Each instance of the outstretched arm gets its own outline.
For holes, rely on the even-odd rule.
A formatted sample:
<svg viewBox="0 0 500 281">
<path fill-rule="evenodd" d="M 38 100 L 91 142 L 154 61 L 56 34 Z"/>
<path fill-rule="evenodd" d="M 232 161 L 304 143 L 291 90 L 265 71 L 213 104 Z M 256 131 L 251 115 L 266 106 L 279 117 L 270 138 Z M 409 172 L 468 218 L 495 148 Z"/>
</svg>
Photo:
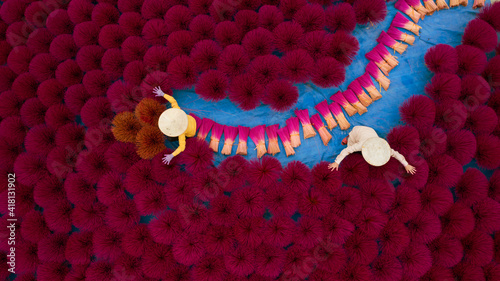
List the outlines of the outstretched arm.
<svg viewBox="0 0 500 281">
<path fill-rule="evenodd" d="M 398 152 L 392 149 L 391 150 L 391 156 L 398 160 L 405 168 L 407 172 L 411 174 L 415 174 L 416 170 L 415 167 L 411 166 L 405 159 L 405 157 Z"/>
<path fill-rule="evenodd" d="M 163 158 L 163 163 L 168 165 L 173 158 L 174 157 L 178 155 L 185 150 L 186 143 L 186 139 L 185 134 L 183 134 L 178 137 L 179 142 L 179 146 L 173 153 L 169 154 L 165 154 Z"/>
<path fill-rule="evenodd" d="M 338 170 L 338 168 L 342 160 L 350 154 L 354 152 L 361 151 L 362 147 L 362 145 L 361 143 L 357 143 L 342 150 L 340 154 L 337 157 L 335 161 L 329 165 L 329 168 L 332 170 Z"/>
<path fill-rule="evenodd" d="M 153 94 L 154 92 L 157 97 L 163 97 L 168 101 L 171 103 L 172 108 L 176 108 L 180 109 L 177 102 L 176 101 L 173 97 L 164 93 L 159 86 L 153 89 Z"/>
</svg>

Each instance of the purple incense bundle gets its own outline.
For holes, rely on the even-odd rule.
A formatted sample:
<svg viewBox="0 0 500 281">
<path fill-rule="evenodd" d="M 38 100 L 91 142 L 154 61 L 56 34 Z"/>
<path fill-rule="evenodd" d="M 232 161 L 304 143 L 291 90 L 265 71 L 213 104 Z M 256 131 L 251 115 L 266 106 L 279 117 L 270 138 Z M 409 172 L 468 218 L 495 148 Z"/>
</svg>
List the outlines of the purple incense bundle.
<svg viewBox="0 0 500 281">
<path fill-rule="evenodd" d="M 250 131 L 249 136 L 255 144 L 256 145 L 257 153 L 257 157 L 260 158 L 264 155 L 266 154 L 265 133 L 265 125 L 258 125 L 260 126 L 253 127 Z"/>
<path fill-rule="evenodd" d="M 473 9 L 484 7 L 484 2 L 486 1 L 482 0 L 474 0 L 473 7 Z"/>
<path fill-rule="evenodd" d="M 202 119 L 201 119 L 196 115 L 193 113 L 189 113 L 189 115 L 195 119 L 196 123 L 196 130 L 198 131 L 201 125 L 202 121 Z"/>
<path fill-rule="evenodd" d="M 236 154 L 241 155 L 247 155 L 247 142 L 250 128 L 242 126 L 238 126 L 239 141 L 237 149 Z"/>
<path fill-rule="evenodd" d="M 420 0 L 406 0 L 406 2 L 408 5 L 419 13 L 421 14 L 421 19 L 424 19 L 426 14 L 428 14 L 429 11 L 421 4 Z"/>
<path fill-rule="evenodd" d="M 361 115 L 367 112 L 367 108 L 362 104 L 360 102 L 352 90 L 348 89 L 346 91 L 342 92 L 342 94 L 345 98 L 357 111 L 359 115 Z"/>
<path fill-rule="evenodd" d="M 268 144 L 268 148 L 267 153 L 273 155 L 273 156 L 278 153 L 280 152 L 280 150 L 278 142 L 277 131 L 280 125 L 276 124 L 274 125 L 268 126 L 266 127 L 266 131 L 268 138 L 269 143 Z"/>
<path fill-rule="evenodd" d="M 388 76 L 391 69 L 392 69 L 390 65 L 382 58 L 376 50 L 372 49 L 372 50 L 366 53 L 365 56 L 366 58 L 372 62 L 374 62 L 384 74 L 384 75 Z"/>
<path fill-rule="evenodd" d="M 330 111 L 328 106 L 328 102 L 325 100 L 321 101 L 323 102 L 318 103 L 315 107 L 315 108 L 323 117 L 326 120 L 328 128 L 331 130 L 336 127 L 337 127 L 337 124 L 334 119 Z"/>
<path fill-rule="evenodd" d="M 374 49 L 392 68 L 396 67 L 399 63 L 396 57 L 391 54 L 384 45 L 380 44 L 377 44 L 374 48 Z"/>
<path fill-rule="evenodd" d="M 398 0 L 395 4 L 395 8 L 402 12 L 408 16 L 417 24 L 421 16 L 421 14 L 408 5 L 405 0 Z"/>
<path fill-rule="evenodd" d="M 361 103 L 362 104 L 366 107 L 368 107 L 373 101 L 366 93 L 363 89 L 359 82 L 356 80 L 354 80 L 349 84 L 348 89 L 349 89 L 355 94 Z"/>
<path fill-rule="evenodd" d="M 285 149 L 286 156 L 294 155 L 295 153 L 294 149 L 291 144 L 290 137 L 290 133 L 287 126 L 284 126 L 284 127 L 277 130 L 277 134 L 278 134 L 282 142 Z"/>
<path fill-rule="evenodd" d="M 203 118 L 201 122 L 201 123 L 197 136 L 198 139 L 205 140 L 207 136 L 215 122 L 212 120 L 208 118 Z"/>
<path fill-rule="evenodd" d="M 374 63 L 371 62 L 367 64 L 366 68 L 366 72 L 370 74 L 379 84 L 379 85 L 387 91 L 390 85 L 390 81 L 378 68 Z"/>
<path fill-rule="evenodd" d="M 398 11 L 395 16 L 391 24 L 391 26 L 402 28 L 407 30 L 410 31 L 418 36 L 419 36 L 419 31 L 422 27 L 419 26 L 409 20 L 400 13 Z"/>
<path fill-rule="evenodd" d="M 332 135 L 328 132 L 319 114 L 315 114 L 311 116 L 311 120 L 314 127 L 318 132 L 322 140 L 324 145 L 327 146 L 329 141 L 332 139 Z"/>
<path fill-rule="evenodd" d="M 349 116 L 352 116 L 357 113 L 357 110 L 350 104 L 349 103 L 342 94 L 342 92 L 338 91 L 338 92 L 334 94 L 329 98 L 333 101 L 337 103 L 344 108 L 344 109 Z M 376 66 L 374 63 L 373 66 L 374 64 L 376 68 Z"/>
<path fill-rule="evenodd" d="M 213 123 L 211 138 L 209 146 L 214 152 L 218 152 L 218 148 L 220 139 L 224 130 L 224 125 L 219 124 L 217 123 Z"/>
<path fill-rule="evenodd" d="M 407 49 L 408 45 L 401 43 L 395 40 L 391 37 L 384 31 L 382 31 L 380 35 L 377 39 L 377 43 L 378 42 L 388 47 L 393 49 L 394 51 L 399 53 L 400 54 L 405 53 L 403 52 Z"/>
<path fill-rule="evenodd" d="M 396 40 L 399 40 L 409 44 L 409 45 L 413 45 L 415 38 L 414 36 L 401 31 L 393 26 L 392 26 L 387 30 L 387 34 Z"/>
<path fill-rule="evenodd" d="M 315 136 L 316 134 L 310 120 L 309 115 L 308 109 L 304 109 L 302 110 L 296 109 L 294 112 L 295 114 L 299 119 L 302 125 L 304 135 L 304 139 L 310 138 Z"/>
<path fill-rule="evenodd" d="M 329 106 L 330 111 L 331 111 L 337 120 L 338 123 L 341 129 L 342 130 L 346 130 L 350 128 L 350 124 L 347 120 L 341 109 L 341 107 L 338 103 L 334 102 L 332 102 Z"/>
<path fill-rule="evenodd" d="M 382 96 L 379 91 L 375 86 L 371 79 L 369 74 L 368 73 L 364 73 L 364 74 L 357 78 L 358 81 L 362 87 L 366 89 L 370 96 L 373 101 L 380 99 Z"/>
<path fill-rule="evenodd" d="M 290 118 L 286 120 L 286 124 L 287 124 L 290 135 L 291 143 L 292 147 L 297 147 L 301 145 L 300 137 L 299 120 L 297 117 L 290 117 Z"/>
<path fill-rule="evenodd" d="M 446 1 L 447 0 L 436 0 L 436 4 L 438 8 L 438 10 L 447 9 L 449 9 L 449 7 Z"/>
<path fill-rule="evenodd" d="M 224 135 L 225 139 L 223 148 L 221 152 L 221 154 L 226 155 L 231 155 L 232 151 L 232 147 L 234 143 L 235 139 L 238 134 L 238 128 L 233 126 L 226 126 L 228 125 L 224 126 Z"/>
<path fill-rule="evenodd" d="M 434 0 L 423 0 L 424 2 L 425 8 L 426 8 L 428 12 L 427 13 L 428 15 L 432 15 L 434 12 L 438 10 L 438 8 Z"/>
</svg>

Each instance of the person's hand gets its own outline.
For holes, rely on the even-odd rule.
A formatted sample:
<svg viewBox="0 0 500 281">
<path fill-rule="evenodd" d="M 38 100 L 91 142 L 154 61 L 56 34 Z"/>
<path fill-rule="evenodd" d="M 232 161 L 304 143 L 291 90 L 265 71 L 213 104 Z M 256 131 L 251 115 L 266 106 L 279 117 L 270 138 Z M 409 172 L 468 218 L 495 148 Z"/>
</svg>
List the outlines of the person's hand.
<svg viewBox="0 0 500 281">
<path fill-rule="evenodd" d="M 163 164 L 169 165 L 174 156 L 171 154 L 165 154 L 163 158 L 162 159 Z"/>
<path fill-rule="evenodd" d="M 330 163 L 328 167 L 331 171 L 335 171 L 336 170 L 338 171 L 339 164 L 338 164 L 335 162 L 331 163 Z"/>
<path fill-rule="evenodd" d="M 153 91 L 153 92 L 156 96 L 157 97 L 163 97 L 164 93 L 159 86 L 158 86 L 154 88 Z"/>
<path fill-rule="evenodd" d="M 414 166 L 408 165 L 404 167 L 406 168 L 405 169 L 407 173 L 412 174 L 412 175 L 416 173 L 416 168 Z"/>
</svg>

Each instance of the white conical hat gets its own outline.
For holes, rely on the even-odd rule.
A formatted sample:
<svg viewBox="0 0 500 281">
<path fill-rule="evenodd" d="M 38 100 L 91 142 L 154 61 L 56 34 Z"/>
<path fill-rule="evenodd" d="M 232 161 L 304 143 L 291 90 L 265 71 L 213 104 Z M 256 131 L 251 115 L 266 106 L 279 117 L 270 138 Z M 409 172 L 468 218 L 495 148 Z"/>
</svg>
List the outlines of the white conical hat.
<svg viewBox="0 0 500 281">
<path fill-rule="evenodd" d="M 362 150 L 362 156 L 370 165 L 375 166 L 381 166 L 385 164 L 390 160 L 391 154 L 391 148 L 386 140 L 378 137 L 374 137 L 367 140 L 363 143 Z"/>
<path fill-rule="evenodd" d="M 160 116 L 158 122 L 158 126 L 162 133 L 170 137 L 177 137 L 185 132 L 188 126 L 188 119 L 187 115 L 183 110 L 175 108 L 171 108 L 164 111 Z"/>
</svg>

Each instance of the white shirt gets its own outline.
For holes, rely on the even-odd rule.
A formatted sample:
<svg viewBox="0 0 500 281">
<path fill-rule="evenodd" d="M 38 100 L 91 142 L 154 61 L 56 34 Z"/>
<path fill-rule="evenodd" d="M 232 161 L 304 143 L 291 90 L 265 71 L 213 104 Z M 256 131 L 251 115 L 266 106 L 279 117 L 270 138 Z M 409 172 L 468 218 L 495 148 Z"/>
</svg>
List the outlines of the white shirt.
<svg viewBox="0 0 500 281">
<path fill-rule="evenodd" d="M 363 126 L 355 126 L 351 131 L 348 136 L 348 141 L 347 145 L 348 147 L 342 150 L 340 154 L 336 157 L 335 163 L 340 164 L 343 159 L 350 154 L 354 152 L 358 152 L 362 150 L 362 146 L 365 141 L 369 139 L 375 137 L 379 137 L 375 130 L 369 127 Z M 407 166 L 408 162 L 406 161 L 404 156 L 391 148 L 391 156 L 398 160 L 403 166 Z"/>
</svg>

